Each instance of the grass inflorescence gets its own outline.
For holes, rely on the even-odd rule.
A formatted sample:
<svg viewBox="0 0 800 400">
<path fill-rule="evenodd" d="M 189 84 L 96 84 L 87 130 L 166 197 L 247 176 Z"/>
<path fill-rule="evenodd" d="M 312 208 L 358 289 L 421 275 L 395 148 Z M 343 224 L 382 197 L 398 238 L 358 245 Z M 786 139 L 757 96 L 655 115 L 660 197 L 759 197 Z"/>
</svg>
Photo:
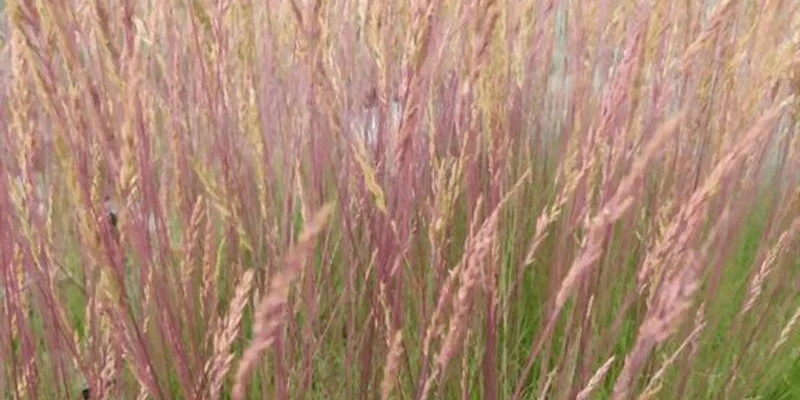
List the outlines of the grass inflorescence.
<svg viewBox="0 0 800 400">
<path fill-rule="evenodd" d="M 0 0 L 0 394 L 8 399 L 451 399 L 800 399 L 799 329 L 800 307 L 800 4 L 791 1 L 527 0 L 428 1 L 320 0 L 141 0 Z"/>
</svg>

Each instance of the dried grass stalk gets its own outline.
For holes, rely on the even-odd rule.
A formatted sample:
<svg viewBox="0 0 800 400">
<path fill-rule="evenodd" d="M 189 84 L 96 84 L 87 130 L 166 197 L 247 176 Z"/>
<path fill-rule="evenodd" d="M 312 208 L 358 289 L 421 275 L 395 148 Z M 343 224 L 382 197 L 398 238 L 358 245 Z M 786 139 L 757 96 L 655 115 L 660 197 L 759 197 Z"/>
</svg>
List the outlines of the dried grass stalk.
<svg viewBox="0 0 800 400">
<path fill-rule="evenodd" d="M 389 345 L 389 351 L 384 369 L 384 373 L 381 385 L 381 399 L 386 400 L 388 399 L 397 381 L 398 369 L 403 350 L 402 343 L 402 332 L 397 330 Z"/>
<path fill-rule="evenodd" d="M 575 288 L 580 278 L 585 275 L 594 263 L 600 257 L 601 247 L 608 227 L 622 217 L 632 205 L 642 188 L 642 179 L 651 160 L 655 158 L 663 149 L 663 144 L 677 129 L 685 113 L 681 112 L 664 123 L 657 131 L 640 157 L 636 159 L 628 175 L 622 180 L 615 193 L 599 212 L 588 223 L 588 234 L 583 244 L 582 249 L 563 281 L 556 297 L 555 313 L 557 314 L 564 305 L 568 296 Z"/>
<path fill-rule="evenodd" d="M 275 275 L 270 284 L 269 290 L 264 294 L 255 311 L 254 324 L 254 337 L 252 343 L 245 351 L 240 362 L 236 373 L 232 396 L 234 400 L 242 400 L 245 395 L 247 379 L 255 368 L 262 354 L 272 346 L 279 329 L 287 316 L 286 307 L 292 285 L 302 272 L 303 264 L 305 259 L 313 249 L 314 240 L 323 230 L 333 209 L 332 204 L 326 204 L 312 218 L 294 247 L 290 249 L 284 260 L 284 268 Z"/>
<path fill-rule="evenodd" d="M 782 330 L 780 335 L 778 339 L 774 345 L 771 351 L 771 355 L 774 355 L 781 346 L 787 342 L 792 331 L 794 327 L 800 319 L 800 307 L 798 307 L 792 316 Z"/>
<path fill-rule="evenodd" d="M 677 358 L 683 351 L 687 347 L 695 343 L 706 325 L 705 321 L 701 321 L 692 331 L 683 342 L 662 364 L 652 377 L 639 398 L 640 400 L 650 399 L 657 395 L 662 387 L 662 377 L 670 366 L 673 365 Z"/>
<path fill-rule="evenodd" d="M 588 400 L 591 394 L 600 384 L 605 377 L 613 363 L 615 356 L 612 356 L 600 367 L 590 379 L 585 388 L 578 393 L 575 399 L 578 400 Z"/>
<path fill-rule="evenodd" d="M 797 234 L 800 230 L 800 217 L 798 215 L 787 230 L 783 232 L 774 246 L 769 251 L 764 259 L 761 263 L 758 270 L 750 282 L 748 294 L 741 312 L 742 315 L 751 310 L 761 293 L 763 289 L 764 282 L 778 260 L 790 247 L 790 244 L 794 242 Z"/>
<path fill-rule="evenodd" d="M 249 299 L 254 280 L 254 270 L 250 269 L 245 272 L 236 288 L 234 297 L 230 304 L 228 312 L 213 337 L 213 357 L 205 364 L 205 378 L 209 383 L 208 393 L 211 399 L 219 398 L 224 380 L 232 364 L 233 358 L 231 348 L 241 329 L 241 320 Z"/>
</svg>

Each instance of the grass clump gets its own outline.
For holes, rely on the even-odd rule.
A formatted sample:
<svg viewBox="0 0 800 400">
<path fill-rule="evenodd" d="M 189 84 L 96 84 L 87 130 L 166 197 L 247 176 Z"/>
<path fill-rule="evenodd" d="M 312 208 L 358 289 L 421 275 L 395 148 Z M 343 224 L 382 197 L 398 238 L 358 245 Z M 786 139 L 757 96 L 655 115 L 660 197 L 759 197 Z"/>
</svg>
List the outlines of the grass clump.
<svg viewBox="0 0 800 400">
<path fill-rule="evenodd" d="M 800 317 L 798 254 L 800 230 L 800 12 L 793 2 L 541 1 L 250 1 L 10 0 L 0 5 L 0 275 L 0 392 L 5 398 L 210 399 L 226 398 L 423 399 L 435 398 L 554 399 L 796 398 L 800 392 L 796 326 Z"/>
</svg>

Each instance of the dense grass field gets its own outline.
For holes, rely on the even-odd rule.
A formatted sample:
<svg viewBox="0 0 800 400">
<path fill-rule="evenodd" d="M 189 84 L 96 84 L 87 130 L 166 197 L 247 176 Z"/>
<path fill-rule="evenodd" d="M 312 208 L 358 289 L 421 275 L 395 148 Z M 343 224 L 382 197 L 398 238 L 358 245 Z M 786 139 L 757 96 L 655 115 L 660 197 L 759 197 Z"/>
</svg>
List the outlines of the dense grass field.
<svg viewBox="0 0 800 400">
<path fill-rule="evenodd" d="M 0 5 L 0 391 L 3 399 L 639 399 L 800 399 L 800 151 L 800 3 L 792 0 L 586 0 L 372 1 L 368 0 L 4 0 Z"/>
</svg>

